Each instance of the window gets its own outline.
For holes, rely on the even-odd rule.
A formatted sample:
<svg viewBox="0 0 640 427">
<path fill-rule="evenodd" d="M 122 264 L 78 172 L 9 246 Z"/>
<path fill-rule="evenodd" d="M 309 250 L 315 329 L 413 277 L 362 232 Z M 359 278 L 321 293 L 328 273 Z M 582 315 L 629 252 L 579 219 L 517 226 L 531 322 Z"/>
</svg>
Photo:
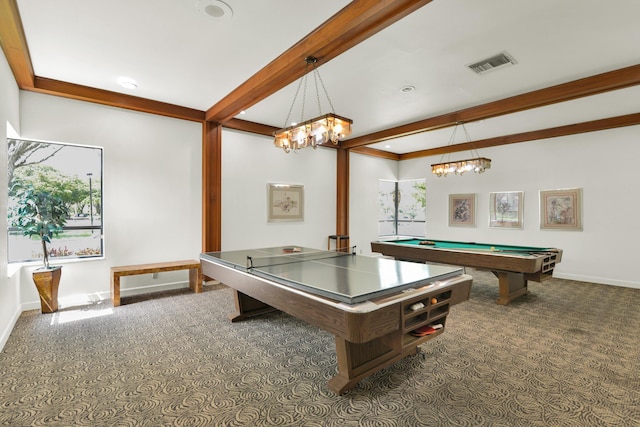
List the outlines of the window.
<svg viewBox="0 0 640 427">
<path fill-rule="evenodd" d="M 103 152 L 102 148 L 59 143 L 43 142 L 8 138 L 8 183 L 9 187 L 8 214 L 8 262 L 23 262 L 42 258 L 42 245 L 37 237 L 25 236 L 17 229 L 18 207 L 25 202 L 21 199 L 27 190 L 34 194 L 48 194 L 62 200 L 68 214 L 61 233 L 54 237 L 48 246 L 49 256 L 53 259 L 67 259 L 103 256 L 102 191 L 102 166 Z"/>
<path fill-rule="evenodd" d="M 396 181 L 379 180 L 379 236 L 391 235 L 426 236 L 426 181 L 423 179 L 394 182 Z"/>
</svg>

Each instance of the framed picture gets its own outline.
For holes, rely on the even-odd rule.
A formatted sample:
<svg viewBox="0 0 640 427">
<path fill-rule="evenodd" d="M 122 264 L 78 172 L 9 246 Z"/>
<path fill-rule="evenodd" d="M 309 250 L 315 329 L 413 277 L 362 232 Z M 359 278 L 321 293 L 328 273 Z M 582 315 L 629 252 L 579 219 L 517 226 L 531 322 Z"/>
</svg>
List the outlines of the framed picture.
<svg viewBox="0 0 640 427">
<path fill-rule="evenodd" d="M 582 188 L 573 188 L 571 189 L 549 190 L 540 191 L 540 229 L 582 230 Z"/>
<path fill-rule="evenodd" d="M 304 221 L 304 185 L 275 184 L 268 184 L 268 222 L 287 221 Z"/>
<path fill-rule="evenodd" d="M 449 226 L 460 226 L 475 227 L 475 223 L 476 197 L 475 193 L 470 194 L 453 194 L 449 195 Z"/>
<path fill-rule="evenodd" d="M 489 226 L 497 228 L 523 228 L 523 203 L 524 193 L 521 191 L 515 191 L 511 192 L 496 192 L 490 193 L 490 205 Z"/>
</svg>

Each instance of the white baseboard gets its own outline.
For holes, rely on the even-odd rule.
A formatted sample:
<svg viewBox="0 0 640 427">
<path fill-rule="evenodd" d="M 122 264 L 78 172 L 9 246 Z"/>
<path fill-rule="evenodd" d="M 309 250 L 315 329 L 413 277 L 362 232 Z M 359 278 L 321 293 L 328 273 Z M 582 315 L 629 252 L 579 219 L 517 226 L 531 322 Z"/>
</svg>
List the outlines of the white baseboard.
<svg viewBox="0 0 640 427">
<path fill-rule="evenodd" d="M 0 352 L 3 350 L 5 345 L 8 340 L 10 335 L 14 328 L 16 323 L 19 318 L 22 311 L 18 308 L 13 314 L 12 318 L 8 323 L 5 328 L 0 335 Z"/>
<path fill-rule="evenodd" d="M 570 280 L 593 283 L 615 286 L 631 288 L 640 289 L 640 282 L 622 281 L 603 278 L 598 277 L 586 276 L 567 274 L 559 274 L 554 272 L 553 276 L 554 278 Z"/>
</svg>

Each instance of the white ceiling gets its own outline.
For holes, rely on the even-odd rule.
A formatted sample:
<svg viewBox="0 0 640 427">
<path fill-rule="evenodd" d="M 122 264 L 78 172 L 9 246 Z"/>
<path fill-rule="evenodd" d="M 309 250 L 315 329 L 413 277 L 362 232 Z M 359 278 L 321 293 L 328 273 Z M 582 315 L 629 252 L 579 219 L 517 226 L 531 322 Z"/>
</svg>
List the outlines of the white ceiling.
<svg viewBox="0 0 640 427">
<path fill-rule="evenodd" d="M 354 119 L 354 137 L 592 75 L 640 64 L 640 0 L 435 0 L 318 69 L 337 114 Z M 17 0 L 35 74 L 44 77 L 133 95 L 205 111 L 283 52 L 349 3 L 345 0 L 224 0 L 234 12 L 230 20 L 218 21 L 198 11 L 195 0 Z M 640 87 L 634 87 L 465 125 L 473 140 L 640 112 Z M 283 126 L 297 87 L 297 81 L 247 110 L 242 119 L 279 127 Z M 393 140 L 369 146 L 399 154 L 448 144 L 452 130 L 446 129 Z M 518 64 L 477 76 L 465 66 L 504 51 L 513 56 Z M 310 82 L 304 119 L 318 115 L 315 90 Z M 118 84 L 119 77 L 133 78 L 139 88 L 129 91 Z M 406 85 L 416 86 L 413 92 L 403 93 L 400 89 Z M 300 110 L 297 106 L 291 119 L 299 120 Z M 324 114 L 329 109 L 322 95 Z M 461 133 L 456 142 L 465 141 Z"/>
</svg>

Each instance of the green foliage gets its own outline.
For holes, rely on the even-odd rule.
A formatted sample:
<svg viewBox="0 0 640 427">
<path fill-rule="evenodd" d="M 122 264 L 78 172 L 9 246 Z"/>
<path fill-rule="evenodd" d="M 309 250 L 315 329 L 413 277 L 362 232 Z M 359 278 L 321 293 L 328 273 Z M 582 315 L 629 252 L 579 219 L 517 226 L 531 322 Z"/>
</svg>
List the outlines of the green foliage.
<svg viewBox="0 0 640 427">
<path fill-rule="evenodd" d="M 64 174 L 59 170 L 47 165 L 31 165 L 27 167 L 16 168 L 10 186 L 9 197 L 15 197 L 17 192 L 22 188 L 33 187 L 36 192 L 48 193 L 64 201 L 69 208 L 70 212 L 77 213 L 83 212 L 90 203 L 90 198 L 92 199 L 94 210 L 99 212 L 101 201 L 100 180 L 95 178 L 91 196 L 89 193 L 89 187 L 87 183 L 76 176 L 69 176 Z"/>
<path fill-rule="evenodd" d="M 25 188 L 14 188 L 15 191 L 14 196 L 17 202 L 10 212 L 10 226 L 15 227 L 25 236 L 38 236 L 42 243 L 44 267 L 49 269 L 48 254 L 46 244 L 51 242 L 51 238 L 58 235 L 61 231 L 69 215 L 69 210 L 67 205 L 63 199 L 59 196 L 50 192 L 42 190 L 36 190 L 32 185 Z"/>
<path fill-rule="evenodd" d="M 420 206 L 424 209 L 426 206 L 426 183 L 423 179 L 422 181 L 418 181 L 413 183 L 413 189 L 415 190 L 412 194 L 412 196 Z"/>
</svg>

